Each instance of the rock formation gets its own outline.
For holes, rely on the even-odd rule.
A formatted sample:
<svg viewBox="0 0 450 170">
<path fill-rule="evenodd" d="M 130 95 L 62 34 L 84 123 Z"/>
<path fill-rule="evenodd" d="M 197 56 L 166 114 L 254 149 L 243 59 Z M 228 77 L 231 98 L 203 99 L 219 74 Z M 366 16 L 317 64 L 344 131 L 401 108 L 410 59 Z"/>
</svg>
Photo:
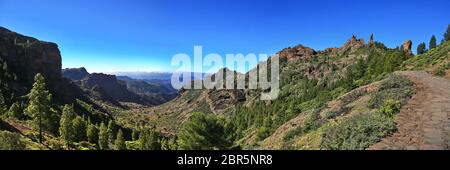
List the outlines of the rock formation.
<svg viewBox="0 0 450 170">
<path fill-rule="evenodd" d="M 61 79 L 61 56 L 57 45 L 53 43 L 40 41 L 36 39 L 18 34 L 0 26 L 0 56 L 7 62 L 10 67 L 18 76 L 19 81 L 23 83 L 27 86 L 30 86 L 34 80 L 34 76 L 38 73 L 42 73 L 48 82 L 55 82 Z"/>
<path fill-rule="evenodd" d="M 411 52 L 412 42 L 411 40 L 407 40 L 403 43 L 402 48 L 405 52 Z"/>
<path fill-rule="evenodd" d="M 373 34 L 371 34 L 369 42 L 369 46 L 371 46 L 371 48 L 374 44 L 374 39 Z"/>
<path fill-rule="evenodd" d="M 365 43 L 364 39 L 356 39 L 358 38 L 354 35 L 352 35 L 352 38 L 346 42 L 342 48 L 340 48 L 345 50 L 349 49 L 358 48 L 364 45 Z"/>
<path fill-rule="evenodd" d="M 303 58 L 309 58 L 315 54 L 316 54 L 316 50 L 315 52 L 312 48 L 306 47 L 302 45 L 298 45 L 293 48 L 290 47 L 283 50 L 278 53 L 279 57 L 281 58 L 285 58 L 289 61 L 291 61 Z"/>
</svg>

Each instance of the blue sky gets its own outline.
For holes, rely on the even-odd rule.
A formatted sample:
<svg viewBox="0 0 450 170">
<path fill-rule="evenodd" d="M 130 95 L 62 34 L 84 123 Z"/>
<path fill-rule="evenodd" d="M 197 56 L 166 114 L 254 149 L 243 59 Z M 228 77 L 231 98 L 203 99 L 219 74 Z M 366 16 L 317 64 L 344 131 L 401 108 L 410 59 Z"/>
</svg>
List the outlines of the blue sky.
<svg viewBox="0 0 450 170">
<path fill-rule="evenodd" d="M 379 0 L 375 1 L 363 0 L 311 0 L 307 1 L 257 0 L 112 0 L 0 0 L 0 25 L 14 31 L 58 44 L 63 57 L 63 67 L 85 67 L 92 72 L 133 71 L 172 71 L 177 68 L 170 65 L 171 57 L 178 53 L 193 54 L 193 45 L 202 45 L 204 54 L 215 52 L 224 55 L 230 53 L 262 53 L 273 54 L 286 47 L 302 44 L 318 50 L 330 47 L 340 46 L 354 34 L 367 40 L 372 32 L 375 36 L 375 40 L 381 41 L 390 47 L 394 47 L 411 38 L 415 46 L 420 42 L 428 42 L 432 34 L 436 34 L 439 42 L 450 21 L 450 0 Z"/>
</svg>

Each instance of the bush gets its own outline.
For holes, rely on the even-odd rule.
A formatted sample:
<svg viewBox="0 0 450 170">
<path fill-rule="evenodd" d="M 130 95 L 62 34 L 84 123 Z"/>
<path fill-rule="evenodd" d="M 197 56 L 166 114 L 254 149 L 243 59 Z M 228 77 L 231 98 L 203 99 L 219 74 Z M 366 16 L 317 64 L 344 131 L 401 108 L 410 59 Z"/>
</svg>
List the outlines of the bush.
<svg viewBox="0 0 450 170">
<path fill-rule="evenodd" d="M 371 94 L 371 98 L 368 102 L 368 107 L 372 109 L 377 109 L 381 107 L 384 103 L 384 101 L 386 101 L 390 99 L 400 101 L 401 104 L 403 104 L 410 98 L 415 94 L 415 88 L 413 87 L 413 83 L 409 80 L 400 76 L 398 76 L 394 75 L 385 80 L 381 83 L 379 88 L 377 92 Z"/>
<path fill-rule="evenodd" d="M 26 146 L 24 142 L 20 140 L 20 135 L 16 133 L 12 133 L 7 131 L 0 131 L 0 150 L 23 150 L 27 147 Z"/>
<path fill-rule="evenodd" d="M 393 119 L 383 116 L 379 114 L 366 114 L 364 115 L 357 115 L 345 120 L 344 120 L 337 125 L 328 129 L 324 134 L 322 142 L 321 147 L 325 149 L 338 150 L 363 150 L 374 144 L 378 142 L 383 138 L 391 134 L 395 131 L 395 124 Z"/>
<path fill-rule="evenodd" d="M 285 141 L 287 141 L 295 137 L 296 136 L 302 135 L 314 130 L 318 129 L 323 123 L 318 112 L 314 112 L 304 120 L 303 125 L 292 130 L 286 133 L 286 134 L 283 139 Z"/>
<path fill-rule="evenodd" d="M 395 115 L 396 114 L 400 112 L 401 104 L 401 102 L 397 100 L 393 100 L 392 99 L 388 100 L 383 104 L 378 111 L 378 113 L 384 116 L 386 116 L 390 118 L 393 118 Z"/>
</svg>

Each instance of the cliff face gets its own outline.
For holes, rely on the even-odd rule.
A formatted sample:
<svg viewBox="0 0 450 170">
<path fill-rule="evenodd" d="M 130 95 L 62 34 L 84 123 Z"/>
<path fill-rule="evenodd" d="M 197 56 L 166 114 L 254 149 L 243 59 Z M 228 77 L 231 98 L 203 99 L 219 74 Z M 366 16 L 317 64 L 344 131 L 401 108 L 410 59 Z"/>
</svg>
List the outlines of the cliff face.
<svg viewBox="0 0 450 170">
<path fill-rule="evenodd" d="M 29 87 L 33 82 L 34 76 L 38 73 L 42 73 L 48 82 L 55 82 L 61 80 L 61 56 L 57 45 L 53 43 L 40 41 L 36 39 L 18 34 L 0 26 L 0 56 L 7 62 L 9 67 L 18 75 L 18 81 Z"/>
<path fill-rule="evenodd" d="M 62 70 L 62 72 L 63 76 L 70 79 L 74 81 L 80 80 L 88 76 L 90 74 L 87 71 L 84 67 L 80 67 L 82 68 L 67 68 Z"/>
</svg>

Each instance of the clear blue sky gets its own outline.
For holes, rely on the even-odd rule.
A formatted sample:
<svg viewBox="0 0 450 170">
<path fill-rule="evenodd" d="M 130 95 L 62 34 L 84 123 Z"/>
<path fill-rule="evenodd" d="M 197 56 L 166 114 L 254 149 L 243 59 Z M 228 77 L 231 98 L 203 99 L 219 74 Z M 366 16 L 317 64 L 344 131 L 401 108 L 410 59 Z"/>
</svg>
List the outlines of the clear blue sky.
<svg viewBox="0 0 450 170">
<path fill-rule="evenodd" d="M 172 55 L 179 53 L 193 53 L 193 45 L 202 45 L 205 53 L 213 52 L 221 54 L 234 53 L 266 53 L 273 54 L 285 47 L 301 44 L 317 49 L 340 46 L 354 34 L 367 40 L 371 33 L 375 33 L 375 40 L 381 41 L 390 47 L 395 47 L 407 39 L 413 40 L 415 46 L 420 42 L 428 42 L 431 35 L 435 34 L 440 42 L 442 35 L 450 21 L 450 0 L 379 0 L 375 1 L 363 0 L 311 0 L 307 1 L 255 0 L 136 0 L 0 0 L 0 25 L 17 32 L 59 44 L 63 59 L 63 67 L 83 67 L 95 72 L 128 71 L 171 71 L 176 68 L 170 66 Z"/>
</svg>

